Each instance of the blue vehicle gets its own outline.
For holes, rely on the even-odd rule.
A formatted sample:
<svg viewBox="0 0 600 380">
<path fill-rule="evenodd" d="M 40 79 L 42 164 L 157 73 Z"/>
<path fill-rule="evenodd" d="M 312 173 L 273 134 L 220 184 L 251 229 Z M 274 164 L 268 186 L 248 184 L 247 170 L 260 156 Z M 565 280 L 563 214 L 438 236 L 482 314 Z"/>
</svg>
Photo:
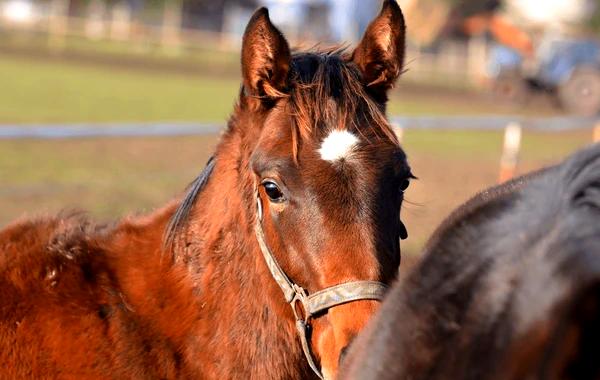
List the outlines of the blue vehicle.
<svg viewBox="0 0 600 380">
<path fill-rule="evenodd" d="M 555 94 L 561 105 L 568 111 L 579 114 L 593 115 L 600 112 L 600 44 L 594 41 L 584 40 L 572 40 L 562 39 L 542 42 L 535 53 L 533 64 L 529 64 L 519 51 L 502 45 L 496 45 L 491 52 L 488 70 L 494 81 L 494 93 L 501 98 L 520 103 L 534 91 L 548 91 Z"/>
</svg>

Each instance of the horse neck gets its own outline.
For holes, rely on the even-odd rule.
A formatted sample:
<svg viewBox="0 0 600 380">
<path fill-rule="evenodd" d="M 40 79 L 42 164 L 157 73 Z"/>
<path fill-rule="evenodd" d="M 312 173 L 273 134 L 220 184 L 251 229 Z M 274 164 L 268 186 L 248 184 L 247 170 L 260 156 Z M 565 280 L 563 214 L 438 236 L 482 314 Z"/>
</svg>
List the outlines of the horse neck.
<svg viewBox="0 0 600 380">
<path fill-rule="evenodd" d="M 198 198 L 184 242 L 179 242 L 176 254 L 187 256 L 194 281 L 194 287 L 199 295 L 203 318 L 198 333 L 200 347 L 209 344 L 212 348 L 198 353 L 208 362 L 216 363 L 213 372 L 224 378 L 235 378 L 252 370 L 256 378 L 304 378 L 307 372 L 301 351 L 296 341 L 296 333 L 291 311 L 276 283 L 269 273 L 254 234 L 255 215 L 254 180 L 249 168 L 250 147 L 243 143 L 241 134 L 230 128 L 217 149 L 215 167 L 206 188 Z"/>
</svg>

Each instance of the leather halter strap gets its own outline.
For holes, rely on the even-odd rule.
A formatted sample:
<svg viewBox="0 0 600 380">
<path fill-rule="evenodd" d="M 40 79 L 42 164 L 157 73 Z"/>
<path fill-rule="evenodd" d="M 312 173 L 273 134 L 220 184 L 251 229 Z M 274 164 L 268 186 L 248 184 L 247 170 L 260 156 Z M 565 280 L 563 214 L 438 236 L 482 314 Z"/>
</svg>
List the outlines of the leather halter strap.
<svg viewBox="0 0 600 380">
<path fill-rule="evenodd" d="M 387 288 L 385 284 L 375 281 L 354 281 L 340 284 L 326 288 L 309 295 L 306 290 L 292 281 L 282 269 L 266 243 L 264 232 L 262 228 L 263 212 L 261 201 L 257 191 L 256 194 L 258 219 L 255 224 L 255 234 L 267 266 L 272 276 L 281 289 L 285 299 L 290 305 L 296 319 L 296 328 L 300 338 L 304 354 L 311 368 L 319 378 L 323 379 L 322 374 L 314 359 L 309 345 L 310 319 L 319 313 L 335 306 L 359 300 L 382 300 Z M 296 308 L 300 302 L 302 313 Z"/>
</svg>

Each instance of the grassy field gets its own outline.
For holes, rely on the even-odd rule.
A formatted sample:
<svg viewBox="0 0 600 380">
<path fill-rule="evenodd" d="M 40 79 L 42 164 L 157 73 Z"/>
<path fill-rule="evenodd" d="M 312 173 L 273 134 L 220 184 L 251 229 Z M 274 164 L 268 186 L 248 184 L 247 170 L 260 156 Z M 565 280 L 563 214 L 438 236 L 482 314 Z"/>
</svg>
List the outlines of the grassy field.
<svg viewBox="0 0 600 380">
<path fill-rule="evenodd" d="M 207 137 L 136 138 L 49 141 L 35 140 L 0 141 L 0 226 L 18 217 L 57 212 L 64 209 L 83 209 L 102 221 L 110 221 L 127 214 L 148 212 L 181 193 L 189 182 L 199 173 L 217 141 L 217 136 Z M 496 183 L 502 135 L 494 132 L 452 131 L 407 131 L 403 144 L 418 180 L 411 185 L 402 213 L 409 231 L 409 238 L 403 245 L 407 253 L 416 253 L 437 224 L 455 207 L 483 188 Z M 566 133 L 525 133 L 519 171 L 524 172 L 553 163 L 590 141 L 589 133 L 583 131 Z"/>
<path fill-rule="evenodd" d="M 153 121 L 181 121 L 188 120 L 223 121 L 232 108 L 237 91 L 238 81 L 225 78 L 191 77 L 167 73 L 157 73 L 129 68 L 124 69 L 87 66 L 66 63 L 48 62 L 39 62 L 23 59 L 2 57 L 0 61 L 0 82 L 2 86 L 0 93 L 0 123 L 55 123 L 88 122 Z"/>
<path fill-rule="evenodd" d="M 20 216 L 54 213 L 64 209 L 83 209 L 102 221 L 109 221 L 130 213 L 147 212 L 181 193 L 202 168 L 217 141 L 217 136 L 197 137 L 84 139 L 48 141 L 36 140 L 0 140 L 0 226 Z M 13 55 L 1 55 L 0 60 L 0 124 L 98 122 L 208 121 L 223 123 L 231 110 L 238 90 L 239 79 L 232 76 L 186 74 L 171 70 L 157 70 L 135 65 L 83 64 L 64 59 L 35 60 Z M 410 187 L 403 213 L 411 238 L 403 245 L 409 253 L 417 252 L 433 229 L 452 209 L 479 190 L 496 182 L 502 135 L 498 132 L 454 131 L 409 131 L 405 135 L 404 145 L 415 173 L 420 179 Z M 401 84 L 392 95 L 388 112 L 393 115 L 479 114 L 511 112 L 476 94 L 445 93 L 433 90 L 416 91 Z M 553 163 L 590 141 L 589 132 L 583 131 L 566 133 L 525 133 L 520 168 L 522 172 Z"/>
<path fill-rule="evenodd" d="M 207 36 L 182 49 L 166 49 L 155 39 L 137 39 L 133 41 L 122 41 L 102 39 L 98 40 L 91 40 L 82 36 L 70 35 L 59 43 L 43 33 L 25 33 L 19 31 L 0 29 L 0 50 L 34 54 L 39 57 L 43 56 L 50 57 L 59 55 L 65 57 L 76 57 L 90 61 L 107 61 L 142 62 L 145 66 L 186 69 L 188 71 L 200 71 L 207 68 L 216 73 L 238 73 L 239 56 L 234 48 L 224 49 L 221 39 Z"/>
<path fill-rule="evenodd" d="M 2 86 L 0 93 L 0 124 L 13 123 L 47 123 L 153 121 L 200 121 L 223 122 L 231 111 L 239 88 L 239 79 L 229 76 L 203 76 L 165 71 L 145 70 L 143 66 L 124 66 L 85 65 L 64 61 L 43 61 L 0 55 L 0 82 Z M 510 112 L 512 110 L 503 109 L 488 101 L 451 95 L 441 95 L 433 91 L 415 93 L 400 86 L 393 94 L 389 107 L 389 114 L 417 115 L 422 114 L 432 115 L 439 114 L 478 114 Z"/>
</svg>

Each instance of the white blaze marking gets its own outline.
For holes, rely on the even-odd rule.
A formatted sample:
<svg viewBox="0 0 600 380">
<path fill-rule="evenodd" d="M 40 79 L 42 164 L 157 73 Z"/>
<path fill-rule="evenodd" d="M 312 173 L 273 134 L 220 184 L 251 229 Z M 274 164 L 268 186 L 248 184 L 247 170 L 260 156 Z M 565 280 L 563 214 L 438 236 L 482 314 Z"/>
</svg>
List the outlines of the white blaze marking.
<svg viewBox="0 0 600 380">
<path fill-rule="evenodd" d="M 347 157 L 352 151 L 358 142 L 359 140 L 355 135 L 350 132 L 346 131 L 334 130 L 324 139 L 319 150 L 322 159 L 329 161 L 335 161 Z"/>
</svg>

